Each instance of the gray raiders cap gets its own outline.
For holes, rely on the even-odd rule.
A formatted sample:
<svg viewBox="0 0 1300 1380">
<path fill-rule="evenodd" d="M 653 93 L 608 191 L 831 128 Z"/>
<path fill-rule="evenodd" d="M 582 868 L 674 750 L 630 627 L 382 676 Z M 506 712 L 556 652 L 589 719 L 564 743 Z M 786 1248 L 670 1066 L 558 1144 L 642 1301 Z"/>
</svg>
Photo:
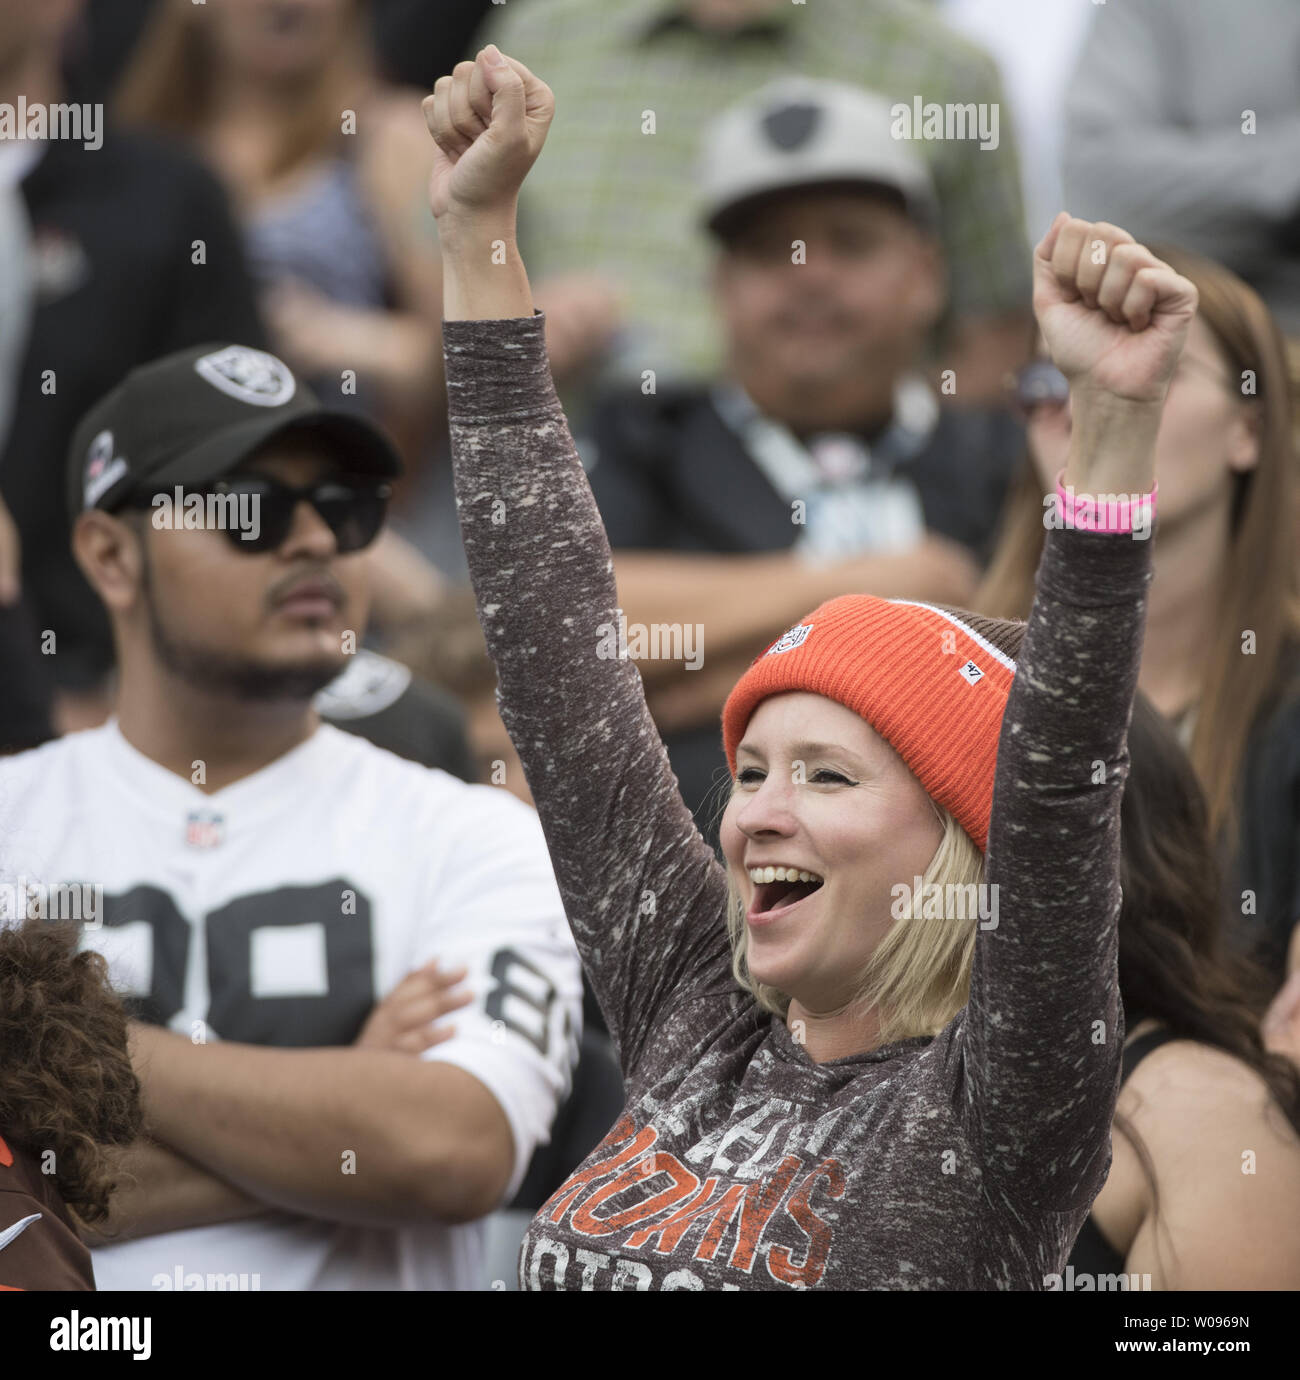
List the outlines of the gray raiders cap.
<svg viewBox="0 0 1300 1380">
<path fill-rule="evenodd" d="M 892 105 L 879 94 L 841 82 L 788 76 L 775 81 L 727 109 L 705 130 L 699 173 L 699 219 L 713 234 L 722 234 L 746 204 L 781 190 L 822 185 L 859 183 L 895 192 L 908 215 L 932 229 L 937 222 L 938 205 L 928 167 L 909 141 L 893 138 Z"/>
</svg>

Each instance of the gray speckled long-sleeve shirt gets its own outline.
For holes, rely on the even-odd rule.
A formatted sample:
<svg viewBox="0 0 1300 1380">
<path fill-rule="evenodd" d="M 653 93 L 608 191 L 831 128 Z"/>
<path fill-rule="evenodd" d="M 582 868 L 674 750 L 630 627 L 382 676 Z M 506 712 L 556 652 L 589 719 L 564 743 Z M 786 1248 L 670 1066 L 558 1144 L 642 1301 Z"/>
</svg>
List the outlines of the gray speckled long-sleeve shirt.
<svg viewBox="0 0 1300 1380">
<path fill-rule="evenodd" d="M 1124 1032 L 1117 977 L 1119 816 L 1150 569 L 1149 541 L 1068 531 L 1051 532 L 1000 738 L 986 880 L 999 886 L 999 926 L 978 932 L 969 1004 L 942 1032 L 819 1064 L 733 980 L 725 924 L 726 876 L 681 801 L 632 662 L 599 656 L 617 616 L 610 550 L 552 384 L 541 318 L 444 324 L 451 431 L 462 532 L 506 722 L 537 804 L 574 935 L 621 1058 L 628 1102 L 617 1125 L 532 1221 L 521 1251 L 522 1288 L 1040 1289 L 1064 1261 L 1107 1172 Z"/>
</svg>

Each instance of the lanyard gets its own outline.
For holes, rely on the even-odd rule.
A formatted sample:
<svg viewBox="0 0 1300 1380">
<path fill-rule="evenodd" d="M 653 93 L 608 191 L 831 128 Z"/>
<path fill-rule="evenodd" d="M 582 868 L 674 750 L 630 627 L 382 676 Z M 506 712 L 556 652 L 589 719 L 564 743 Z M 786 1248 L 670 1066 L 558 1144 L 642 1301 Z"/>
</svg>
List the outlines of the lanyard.
<svg viewBox="0 0 1300 1380">
<path fill-rule="evenodd" d="M 907 550 L 923 536 L 924 520 L 919 495 L 903 468 L 928 444 L 939 418 L 938 404 L 927 384 L 918 375 L 902 379 L 895 389 L 893 418 L 871 445 L 853 433 L 817 433 L 804 444 L 786 426 L 763 415 L 742 388 L 732 383 L 718 385 L 711 396 L 716 410 L 777 493 L 791 508 L 793 524 L 802 528 L 794 544 L 801 554 L 815 562 L 833 561 L 864 553 Z"/>
</svg>

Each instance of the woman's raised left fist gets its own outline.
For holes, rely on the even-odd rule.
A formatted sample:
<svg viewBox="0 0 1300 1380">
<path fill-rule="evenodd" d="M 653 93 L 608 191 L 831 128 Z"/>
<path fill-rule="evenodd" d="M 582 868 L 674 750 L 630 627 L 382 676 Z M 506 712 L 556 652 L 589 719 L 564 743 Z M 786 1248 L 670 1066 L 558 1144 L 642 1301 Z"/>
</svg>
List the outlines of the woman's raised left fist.
<svg viewBox="0 0 1300 1380">
<path fill-rule="evenodd" d="M 1073 390 L 1140 403 L 1162 404 L 1198 303 L 1197 288 L 1122 229 L 1106 222 L 1088 222 L 1060 212 L 1034 252 L 1034 311 L 1053 361 L 1070 381 Z"/>
</svg>

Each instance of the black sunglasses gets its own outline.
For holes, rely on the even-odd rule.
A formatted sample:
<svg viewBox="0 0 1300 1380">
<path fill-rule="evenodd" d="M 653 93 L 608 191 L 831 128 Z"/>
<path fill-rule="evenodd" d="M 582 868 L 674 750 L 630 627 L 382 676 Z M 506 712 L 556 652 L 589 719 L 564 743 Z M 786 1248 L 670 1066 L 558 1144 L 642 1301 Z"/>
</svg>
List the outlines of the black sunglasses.
<svg viewBox="0 0 1300 1380">
<path fill-rule="evenodd" d="M 1027 417 L 1034 407 L 1043 404 L 1058 406 L 1064 405 L 1069 399 L 1069 381 L 1049 359 L 1035 359 L 1024 366 L 1011 378 L 1008 390 L 1012 404 L 1022 417 Z"/>
<path fill-rule="evenodd" d="M 245 499 L 257 516 L 257 531 L 254 537 L 234 521 L 217 524 L 234 547 L 245 553 L 254 554 L 277 549 L 289 534 L 298 502 L 309 502 L 334 535 L 338 554 L 347 554 L 363 549 L 375 540 L 384 522 L 393 487 L 389 483 L 360 480 L 323 479 L 307 486 L 291 487 L 265 475 L 233 475 L 189 492 L 235 500 L 233 517 L 238 518 L 245 510 Z M 126 507 L 153 507 L 153 495 L 141 493 L 128 500 Z"/>
</svg>

